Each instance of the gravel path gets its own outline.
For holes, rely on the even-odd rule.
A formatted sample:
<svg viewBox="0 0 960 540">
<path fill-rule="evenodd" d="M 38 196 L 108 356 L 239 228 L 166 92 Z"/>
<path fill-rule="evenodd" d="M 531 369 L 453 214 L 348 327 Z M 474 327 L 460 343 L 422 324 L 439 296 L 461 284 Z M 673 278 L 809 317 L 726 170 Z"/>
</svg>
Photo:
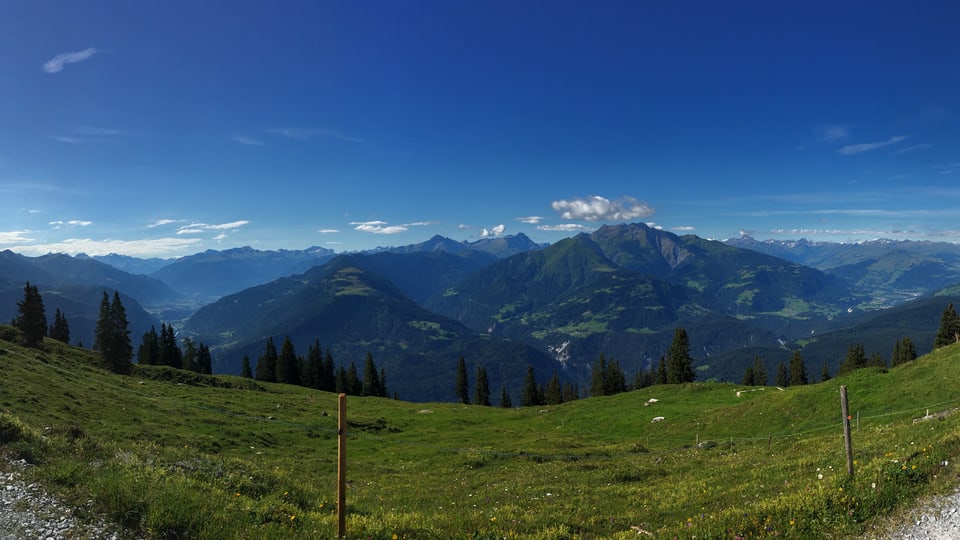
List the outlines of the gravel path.
<svg viewBox="0 0 960 540">
<path fill-rule="evenodd" d="M 905 522 L 899 526 L 895 526 L 886 532 L 877 534 L 874 538 L 878 540 L 960 540 L 960 487 L 954 494 L 926 499 L 914 509 L 903 513 L 901 520 Z"/>
<path fill-rule="evenodd" d="M 23 460 L 9 462 L 0 473 L 0 540 L 82 540 L 86 539 L 109 540 L 118 540 L 122 538 L 118 532 L 118 528 L 103 522 L 90 523 L 76 519 L 72 510 L 57 499 L 49 495 L 39 485 L 26 483 L 22 478 L 21 471 L 30 466 Z"/>
</svg>

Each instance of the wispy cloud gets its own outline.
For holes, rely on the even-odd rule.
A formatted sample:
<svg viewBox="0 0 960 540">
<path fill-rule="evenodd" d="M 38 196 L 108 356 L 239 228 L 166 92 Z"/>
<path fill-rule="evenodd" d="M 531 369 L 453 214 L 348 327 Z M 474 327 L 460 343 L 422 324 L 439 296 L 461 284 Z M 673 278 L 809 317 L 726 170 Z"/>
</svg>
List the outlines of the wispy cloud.
<svg viewBox="0 0 960 540">
<path fill-rule="evenodd" d="M 908 137 L 906 136 L 893 136 L 886 140 L 878 142 L 849 145 L 844 146 L 837 150 L 837 153 L 844 155 L 852 155 L 875 150 L 900 143 Z"/>
<path fill-rule="evenodd" d="M 491 229 L 482 228 L 479 235 L 481 238 L 485 238 L 498 237 L 503 236 L 506 231 L 506 227 L 504 224 L 500 224 L 489 228 Z"/>
<path fill-rule="evenodd" d="M 545 225 L 538 225 L 536 230 L 556 232 L 570 232 L 591 230 L 589 228 L 581 224 L 565 223 L 567 224 Z"/>
<path fill-rule="evenodd" d="M 320 234 L 333 234 L 338 233 L 341 231 L 339 229 L 331 228 L 325 228 L 323 229 L 319 229 L 317 232 Z"/>
<path fill-rule="evenodd" d="M 845 139 L 849 136 L 849 130 L 848 126 L 835 124 L 836 125 L 831 125 L 823 126 L 818 129 L 817 138 L 818 142 L 836 142 Z"/>
<path fill-rule="evenodd" d="M 220 224 L 194 223 L 182 226 L 176 231 L 176 235 L 197 234 L 212 230 L 235 230 L 250 223 L 248 220 L 239 220 L 237 221 Z"/>
<path fill-rule="evenodd" d="M 123 137 L 129 137 L 143 135 L 132 131 L 111 128 L 107 128 L 85 125 L 80 125 L 65 129 L 59 133 L 53 133 L 48 135 L 51 139 L 61 142 L 71 144 L 81 144 L 89 142 L 103 142 Z"/>
<path fill-rule="evenodd" d="M 5 245 L 25 243 L 31 243 L 35 241 L 35 239 L 28 236 L 32 232 L 29 230 L 18 230 L 16 231 L 0 231 L 0 245 Z"/>
<path fill-rule="evenodd" d="M 162 219 L 158 219 L 158 220 L 146 226 L 149 228 L 154 228 L 184 221 L 185 220 Z"/>
<path fill-rule="evenodd" d="M 90 47 L 81 51 L 58 54 L 43 64 L 42 69 L 47 73 L 52 74 L 60 72 L 64 69 L 65 64 L 81 62 L 90 58 L 99 51 L 95 48 Z"/>
<path fill-rule="evenodd" d="M 94 223 L 92 221 L 84 220 L 71 220 L 67 221 L 61 220 L 48 221 L 48 225 L 52 226 L 55 229 L 59 229 L 64 226 L 79 227 L 84 227 L 92 225 Z"/>
<path fill-rule="evenodd" d="M 375 221 L 357 222 L 350 222 L 349 224 L 353 226 L 355 230 L 365 232 L 376 234 L 383 234 L 388 235 L 402 233 L 408 230 L 407 226 L 400 225 L 390 226 L 387 222 L 376 220 Z"/>
<path fill-rule="evenodd" d="M 544 218 L 540 216 L 524 216 L 515 218 L 516 220 L 526 224 L 539 224 Z"/>
<path fill-rule="evenodd" d="M 894 152 L 894 154 L 899 155 L 918 151 L 934 147 L 933 145 L 928 143 L 921 143 L 901 148 Z"/>
<path fill-rule="evenodd" d="M 240 144 L 252 146 L 263 146 L 263 142 L 255 138 L 240 134 L 234 134 L 229 138 L 233 141 Z"/>
<path fill-rule="evenodd" d="M 552 208 L 559 213 L 562 219 L 592 222 L 613 221 L 624 221 L 648 217 L 654 214 L 654 209 L 632 197 L 623 197 L 615 202 L 600 196 L 593 195 L 585 198 L 578 198 L 571 200 L 560 200 L 552 202 Z"/>
<path fill-rule="evenodd" d="M 289 139 L 298 140 L 306 140 L 318 137 L 327 137 L 354 143 L 365 143 L 363 139 L 328 128 L 301 128 L 286 127 L 282 128 L 272 128 L 265 130 L 269 134 Z"/>
<path fill-rule="evenodd" d="M 696 230 L 696 227 L 690 226 L 679 226 L 675 227 L 672 227 L 670 230 L 678 232 L 692 232 Z"/>
</svg>

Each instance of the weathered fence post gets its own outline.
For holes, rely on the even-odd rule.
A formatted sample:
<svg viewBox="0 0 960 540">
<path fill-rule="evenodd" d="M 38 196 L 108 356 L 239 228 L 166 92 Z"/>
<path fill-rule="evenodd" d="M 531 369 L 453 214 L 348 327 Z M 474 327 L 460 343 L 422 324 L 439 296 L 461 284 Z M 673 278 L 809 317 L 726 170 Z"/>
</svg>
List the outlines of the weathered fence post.
<svg viewBox="0 0 960 540">
<path fill-rule="evenodd" d="M 347 425 L 346 414 L 346 393 L 339 394 L 338 425 L 338 477 L 337 500 L 338 527 L 337 532 L 338 538 L 346 538 L 346 429 Z"/>
<path fill-rule="evenodd" d="M 847 387 L 843 384 L 840 389 L 844 436 L 848 476 L 854 476 L 852 443 L 851 439 L 850 422 L 851 418 L 849 412 L 847 393 Z"/>
</svg>

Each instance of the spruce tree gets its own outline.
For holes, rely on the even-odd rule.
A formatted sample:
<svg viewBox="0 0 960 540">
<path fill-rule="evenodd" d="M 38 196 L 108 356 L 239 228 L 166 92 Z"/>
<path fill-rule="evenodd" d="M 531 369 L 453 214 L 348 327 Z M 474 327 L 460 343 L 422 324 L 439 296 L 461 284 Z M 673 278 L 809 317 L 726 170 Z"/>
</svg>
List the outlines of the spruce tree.
<svg viewBox="0 0 960 540">
<path fill-rule="evenodd" d="M 362 395 L 367 396 L 381 396 L 381 391 L 379 375 L 371 353 L 369 351 L 366 356 L 362 386 Z"/>
<path fill-rule="evenodd" d="M 611 359 L 607 364 L 604 377 L 604 395 L 613 395 L 627 391 L 624 373 L 620 367 L 619 361 L 615 359 Z"/>
<path fill-rule="evenodd" d="M 248 355 L 244 354 L 242 358 L 241 377 L 249 379 L 253 379 L 253 375 L 250 363 L 250 359 Z"/>
<path fill-rule="evenodd" d="M 334 388 L 337 393 L 347 394 L 348 390 L 347 373 L 345 368 L 341 365 L 336 368 L 335 375 L 335 383 Z"/>
<path fill-rule="evenodd" d="M 901 353 L 902 363 L 910 362 L 917 358 L 917 352 L 915 347 L 912 341 L 909 337 L 904 337 L 902 341 L 901 348 Z"/>
<path fill-rule="evenodd" d="M 606 395 L 607 384 L 606 383 L 607 370 L 606 365 L 606 361 L 603 353 L 601 352 L 597 360 L 592 367 L 591 376 L 591 384 L 590 395 L 594 397 Z"/>
<path fill-rule="evenodd" d="M 804 385 L 808 384 L 808 379 L 806 367 L 801 353 L 799 350 L 795 350 L 791 356 L 789 370 L 790 370 L 789 383 L 791 386 Z"/>
<path fill-rule="evenodd" d="M 501 393 L 500 406 L 502 408 L 512 408 L 512 402 L 508 391 L 506 387 L 504 386 Z"/>
<path fill-rule="evenodd" d="M 104 291 L 97 323 L 95 330 L 95 341 L 94 348 L 100 352 L 107 364 L 115 373 L 126 374 L 132 370 L 131 360 L 133 356 L 132 347 L 129 336 L 128 322 L 125 310 L 120 299 L 119 294 L 115 291 L 112 304 L 109 300 L 108 294 Z"/>
<path fill-rule="evenodd" d="M 692 366 L 692 359 L 689 348 L 689 340 L 685 329 L 681 327 L 675 330 L 673 341 L 667 353 L 667 382 L 670 384 L 676 384 L 688 382 L 693 382 L 695 379 L 695 373 Z"/>
<path fill-rule="evenodd" d="M 154 326 L 152 326 L 149 332 L 144 333 L 141 344 L 138 349 L 137 356 L 138 363 L 142 365 L 155 365 L 159 364 L 160 352 L 160 341 Z"/>
<path fill-rule="evenodd" d="M 831 377 L 828 366 L 827 361 L 825 360 L 822 367 L 821 374 L 820 382 L 824 382 L 829 381 Z"/>
<path fill-rule="evenodd" d="M 752 366 L 748 366 L 744 371 L 744 375 L 741 383 L 745 386 L 756 386 L 756 381 L 754 371 Z"/>
<path fill-rule="evenodd" d="M 200 374 L 212 374 L 212 357 L 209 348 L 201 341 L 197 353 L 197 362 Z"/>
<path fill-rule="evenodd" d="M 293 343 L 288 335 L 286 335 L 276 364 L 276 382 L 285 384 L 300 385 L 300 367 Z"/>
<path fill-rule="evenodd" d="M 61 312 L 59 308 L 57 308 L 55 314 L 54 321 L 49 330 L 49 337 L 65 343 L 69 343 L 70 337 L 69 325 L 66 318 Z"/>
<path fill-rule="evenodd" d="M 951 302 L 942 314 L 939 328 L 937 332 L 934 345 L 934 349 L 955 343 L 960 341 L 960 318 Z"/>
<path fill-rule="evenodd" d="M 562 401 L 566 403 L 569 402 L 574 401 L 578 399 L 578 391 L 576 387 L 568 382 L 564 383 L 562 391 Z"/>
<path fill-rule="evenodd" d="M 485 406 L 490 406 L 490 391 L 488 378 L 486 369 L 482 366 L 477 367 L 476 384 L 474 400 L 474 404 Z"/>
<path fill-rule="evenodd" d="M 520 405 L 523 407 L 541 405 L 541 394 L 540 389 L 537 383 L 534 370 L 532 366 L 528 366 L 521 395 L 521 400 Z"/>
<path fill-rule="evenodd" d="M 790 375 L 789 370 L 787 366 L 784 362 L 779 362 L 777 368 L 776 380 L 775 384 L 779 387 L 788 387 L 790 384 Z"/>
<path fill-rule="evenodd" d="M 173 326 L 161 323 L 160 344 L 159 365 L 164 365 L 176 368 L 181 368 L 183 364 L 182 353 L 179 346 Z"/>
<path fill-rule="evenodd" d="M 562 389 L 558 375 L 555 371 L 553 375 L 549 381 L 544 391 L 544 401 L 546 405 L 556 405 L 563 402 L 562 395 Z"/>
<path fill-rule="evenodd" d="M 845 362 L 840 369 L 840 373 L 847 373 L 854 370 L 863 368 L 867 366 L 868 360 L 862 343 L 848 345 L 848 350 Z"/>
<path fill-rule="evenodd" d="M 315 342 L 309 346 L 307 358 L 302 382 L 305 386 L 316 389 L 320 389 L 325 386 L 323 378 L 323 358 L 319 340 L 315 340 Z"/>
<path fill-rule="evenodd" d="M 887 365 L 885 360 L 879 352 L 873 352 L 870 357 L 867 364 L 868 367 L 874 367 L 878 368 L 882 370 L 886 370 Z"/>
<path fill-rule="evenodd" d="M 199 369 L 197 359 L 198 354 L 197 347 L 192 338 L 188 337 L 183 339 L 182 358 L 181 369 L 194 372 L 199 372 Z"/>
<path fill-rule="evenodd" d="M 455 396 L 459 399 L 461 403 L 468 404 L 470 400 L 467 374 L 464 356 L 458 359 L 456 370 L 455 387 Z"/>
<path fill-rule="evenodd" d="M 268 337 L 265 346 L 263 354 L 258 359 L 255 370 L 256 376 L 256 380 L 266 382 L 276 382 L 278 355 L 272 337 Z"/>
<path fill-rule="evenodd" d="M 661 355 L 658 363 L 656 375 L 656 384 L 667 384 L 668 381 L 666 363 L 666 356 Z"/>
<path fill-rule="evenodd" d="M 337 377 L 336 368 L 331 353 L 328 348 L 324 357 L 322 368 L 323 375 L 321 380 L 323 385 L 319 389 L 332 392 L 337 391 Z"/>
<path fill-rule="evenodd" d="M 769 381 L 768 374 L 765 362 L 759 355 L 755 357 L 753 369 L 755 385 L 760 386 L 767 386 Z"/>
<path fill-rule="evenodd" d="M 24 345 L 28 347 L 36 347 L 41 344 L 48 331 L 47 322 L 42 298 L 36 286 L 32 286 L 27 281 L 24 290 L 24 299 L 18 303 L 18 314 L 12 324 L 22 332 Z"/>
<path fill-rule="evenodd" d="M 362 381 L 360 377 L 356 365 L 352 361 L 346 373 L 346 392 L 348 395 L 359 396 L 362 392 Z"/>
</svg>

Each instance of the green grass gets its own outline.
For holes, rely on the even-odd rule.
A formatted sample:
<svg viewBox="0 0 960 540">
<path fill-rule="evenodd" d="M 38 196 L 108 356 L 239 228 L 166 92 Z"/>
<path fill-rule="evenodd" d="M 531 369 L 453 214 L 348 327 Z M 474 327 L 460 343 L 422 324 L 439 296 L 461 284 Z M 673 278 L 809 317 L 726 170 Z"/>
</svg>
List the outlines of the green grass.
<svg viewBox="0 0 960 540">
<path fill-rule="evenodd" d="M 738 394 L 742 387 L 713 383 L 665 386 L 545 408 L 502 409 L 443 403 L 411 403 L 374 398 L 349 398 L 347 525 L 350 538 L 595 539 L 638 538 L 636 528 L 651 532 L 655 538 L 832 537 L 860 535 L 876 521 L 930 492 L 949 489 L 958 473 L 954 463 L 960 451 L 960 413 L 914 424 L 912 419 L 960 407 L 960 348 L 947 348 L 891 371 L 863 370 L 821 384 L 780 390 L 768 387 Z M 96 510 L 147 538 L 332 538 L 336 528 L 337 397 L 332 394 L 229 377 L 202 376 L 156 367 L 137 368 L 132 376 L 118 377 L 98 368 L 96 355 L 47 341 L 40 352 L 0 340 L 0 450 L 37 463 L 27 474 L 80 505 L 92 499 Z M 857 475 L 847 478 L 840 426 L 839 385 L 849 387 L 851 413 L 860 423 L 853 435 Z"/>
</svg>

